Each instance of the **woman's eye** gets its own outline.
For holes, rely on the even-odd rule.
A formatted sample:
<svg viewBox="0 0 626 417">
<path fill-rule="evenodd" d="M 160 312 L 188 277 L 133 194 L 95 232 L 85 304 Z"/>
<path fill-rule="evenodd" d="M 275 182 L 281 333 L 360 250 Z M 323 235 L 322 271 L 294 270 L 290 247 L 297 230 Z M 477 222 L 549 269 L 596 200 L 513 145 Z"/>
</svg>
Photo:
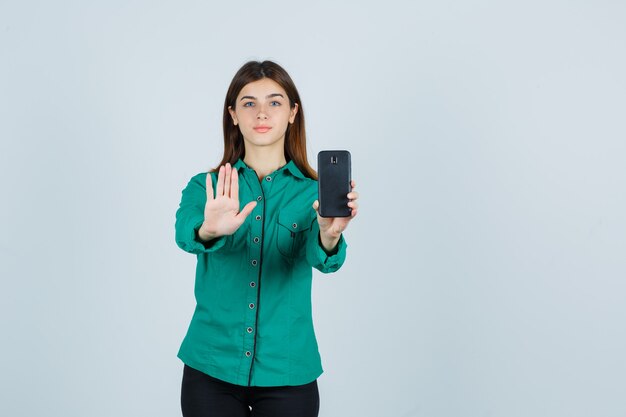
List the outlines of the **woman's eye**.
<svg viewBox="0 0 626 417">
<path fill-rule="evenodd" d="M 255 104 L 252 102 L 245 102 L 243 105 L 243 107 L 251 107 Z"/>
<path fill-rule="evenodd" d="M 270 104 L 273 106 L 280 106 L 281 104 L 280 102 L 276 101 L 272 101 Z"/>
</svg>

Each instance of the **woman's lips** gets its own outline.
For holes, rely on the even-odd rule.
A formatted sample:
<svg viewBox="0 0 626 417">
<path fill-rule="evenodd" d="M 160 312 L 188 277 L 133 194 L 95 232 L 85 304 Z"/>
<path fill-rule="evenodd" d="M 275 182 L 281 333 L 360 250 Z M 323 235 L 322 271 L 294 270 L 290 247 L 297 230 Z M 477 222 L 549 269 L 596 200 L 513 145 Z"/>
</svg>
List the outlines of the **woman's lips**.
<svg viewBox="0 0 626 417">
<path fill-rule="evenodd" d="M 260 127 L 255 127 L 254 130 L 260 133 L 264 133 L 270 130 L 271 128 L 272 127 L 264 126 L 258 126 Z"/>
</svg>

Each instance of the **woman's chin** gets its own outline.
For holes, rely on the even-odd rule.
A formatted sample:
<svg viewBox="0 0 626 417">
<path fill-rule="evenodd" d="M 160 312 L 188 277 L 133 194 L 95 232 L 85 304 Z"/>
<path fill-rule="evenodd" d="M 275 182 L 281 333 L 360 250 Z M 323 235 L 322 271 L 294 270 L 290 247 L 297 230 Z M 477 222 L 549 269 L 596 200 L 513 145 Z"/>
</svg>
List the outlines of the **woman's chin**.
<svg viewBox="0 0 626 417">
<path fill-rule="evenodd" d="M 279 138 L 279 139 L 268 137 L 260 137 L 255 137 L 249 138 L 245 140 L 247 146 L 266 147 L 279 146 L 282 148 L 284 145 L 284 139 Z"/>
</svg>

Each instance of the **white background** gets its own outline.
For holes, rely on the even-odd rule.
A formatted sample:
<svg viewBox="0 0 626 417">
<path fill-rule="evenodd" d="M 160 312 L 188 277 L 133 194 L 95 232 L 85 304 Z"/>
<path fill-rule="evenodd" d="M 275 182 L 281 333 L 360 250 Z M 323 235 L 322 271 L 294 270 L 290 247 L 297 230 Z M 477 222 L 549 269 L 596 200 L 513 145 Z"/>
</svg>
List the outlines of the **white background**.
<svg viewBox="0 0 626 417">
<path fill-rule="evenodd" d="M 309 160 L 321 149 L 350 149 L 361 202 L 360 214 L 347 231 L 348 260 L 338 274 L 314 277 L 314 315 L 325 371 L 319 381 L 322 400 L 320 416 L 406 417 L 624 416 L 626 376 L 626 76 L 626 5 L 618 1 L 510 1 L 258 2 L 70 1 L 0 1 L 0 416 L 178 416 L 182 364 L 175 356 L 192 314 L 195 259 L 174 244 L 174 215 L 188 178 L 218 163 L 222 155 L 221 114 L 226 88 L 237 69 L 249 59 L 273 59 L 288 70 L 299 89 L 307 121 Z"/>
</svg>

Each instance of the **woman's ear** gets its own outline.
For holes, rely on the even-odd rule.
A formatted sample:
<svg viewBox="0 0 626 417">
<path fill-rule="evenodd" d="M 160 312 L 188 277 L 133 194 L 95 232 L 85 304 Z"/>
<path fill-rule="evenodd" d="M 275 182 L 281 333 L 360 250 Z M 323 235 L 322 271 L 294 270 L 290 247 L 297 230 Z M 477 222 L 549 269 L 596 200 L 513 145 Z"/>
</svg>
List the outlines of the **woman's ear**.
<svg viewBox="0 0 626 417">
<path fill-rule="evenodd" d="M 228 106 L 228 110 L 230 114 L 232 119 L 235 126 L 239 123 L 238 122 L 235 111 L 232 108 L 232 106 Z"/>
<path fill-rule="evenodd" d="M 293 124 L 295 120 L 295 117 L 298 111 L 298 104 L 296 103 L 294 103 L 294 107 L 290 109 L 292 110 L 290 112 L 289 123 L 292 124 Z"/>
</svg>

